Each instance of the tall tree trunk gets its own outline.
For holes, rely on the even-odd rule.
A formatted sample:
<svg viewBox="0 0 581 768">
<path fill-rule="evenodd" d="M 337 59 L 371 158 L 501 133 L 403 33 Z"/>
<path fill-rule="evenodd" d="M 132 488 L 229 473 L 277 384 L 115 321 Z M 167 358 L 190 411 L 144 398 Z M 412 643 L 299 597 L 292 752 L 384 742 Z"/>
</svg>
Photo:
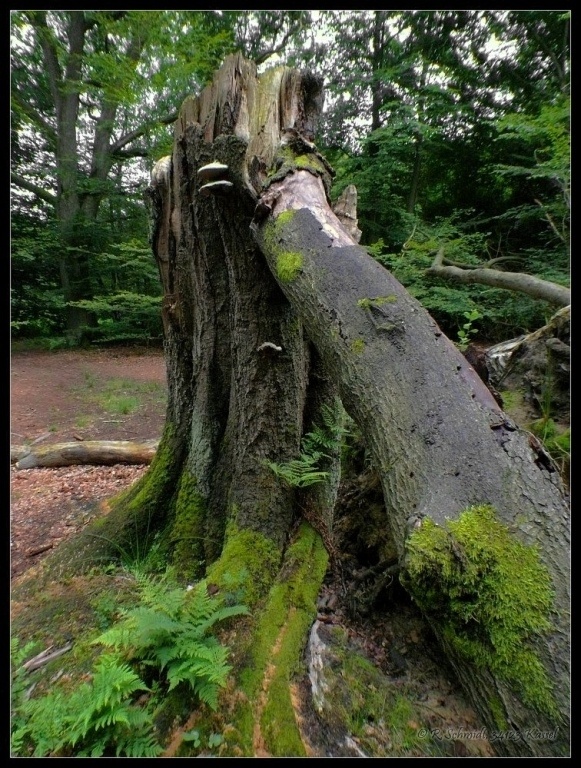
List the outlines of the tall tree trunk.
<svg viewBox="0 0 581 768">
<path fill-rule="evenodd" d="M 219 588 L 240 591 L 251 606 L 267 594 L 287 553 L 286 567 L 295 574 L 300 559 L 289 543 L 293 524 L 301 510 L 326 540 L 331 529 L 336 472 L 328 472 L 328 493 L 298 495 L 271 470 L 298 457 L 303 434 L 320 421 L 317 411 L 337 394 L 359 427 L 381 479 L 386 509 L 386 534 L 396 541 L 403 582 L 428 619 L 473 702 L 492 732 L 505 734 L 494 742 L 501 755 L 561 755 L 568 749 L 569 631 L 569 508 L 555 468 L 501 410 L 475 372 L 417 301 L 352 239 L 328 205 L 329 167 L 311 142 L 322 99 L 319 79 L 280 66 L 257 78 L 255 65 L 232 55 L 200 96 L 185 101 L 176 125 L 173 155 L 157 164 L 148 194 L 152 212 L 152 243 L 163 281 L 169 399 L 165 432 L 149 473 L 101 524 L 99 544 L 90 539 L 67 556 L 103 555 L 103 541 L 134 530 L 161 531 L 176 566 L 187 578 L 205 573 Z M 303 556 L 321 564 L 310 543 Z M 556 734 L 552 740 L 538 738 L 540 730 Z M 208 178 L 219 163 L 216 180 Z"/>
</svg>

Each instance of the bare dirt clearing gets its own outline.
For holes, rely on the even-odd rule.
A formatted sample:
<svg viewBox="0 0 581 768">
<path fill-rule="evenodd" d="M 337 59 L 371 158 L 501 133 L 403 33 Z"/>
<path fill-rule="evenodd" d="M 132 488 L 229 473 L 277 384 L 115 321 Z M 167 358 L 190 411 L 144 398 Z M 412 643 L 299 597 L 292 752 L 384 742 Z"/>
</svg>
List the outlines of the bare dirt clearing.
<svg viewBox="0 0 581 768">
<path fill-rule="evenodd" d="M 11 360 L 11 445 L 45 444 L 80 440 L 140 440 L 160 438 L 165 419 L 166 373 L 163 351 L 155 349 L 120 348 L 105 350 L 94 350 L 13 352 Z M 130 485 L 143 475 L 148 466 L 79 466 L 51 469 L 11 470 L 11 577 L 15 578 L 37 563 L 63 539 L 81 529 L 88 520 L 88 508 L 94 503 L 112 496 Z"/>
<path fill-rule="evenodd" d="M 13 353 L 11 360 L 11 444 L 31 443 L 45 435 L 44 442 L 63 442 L 82 439 L 134 440 L 159 438 L 165 417 L 166 383 L 165 361 L 161 350 L 124 348 L 111 350 L 87 350 Z"/>
</svg>

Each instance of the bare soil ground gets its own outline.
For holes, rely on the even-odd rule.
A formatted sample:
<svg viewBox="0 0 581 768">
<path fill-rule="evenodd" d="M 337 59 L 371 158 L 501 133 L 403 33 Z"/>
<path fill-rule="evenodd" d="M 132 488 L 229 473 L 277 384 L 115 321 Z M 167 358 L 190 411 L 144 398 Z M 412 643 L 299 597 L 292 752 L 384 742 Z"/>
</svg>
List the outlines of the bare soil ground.
<svg viewBox="0 0 581 768">
<path fill-rule="evenodd" d="M 166 383 L 165 361 L 161 349 L 116 348 L 112 349 L 13 352 L 11 358 L 10 423 L 12 445 L 44 444 L 88 440 L 139 440 L 160 438 L 165 419 Z M 19 576 L 42 559 L 59 541 L 81 529 L 87 520 L 87 508 L 93 502 L 110 497 L 132 484 L 147 470 L 147 466 L 81 466 L 52 469 L 11 470 L 11 579 Z"/>
</svg>

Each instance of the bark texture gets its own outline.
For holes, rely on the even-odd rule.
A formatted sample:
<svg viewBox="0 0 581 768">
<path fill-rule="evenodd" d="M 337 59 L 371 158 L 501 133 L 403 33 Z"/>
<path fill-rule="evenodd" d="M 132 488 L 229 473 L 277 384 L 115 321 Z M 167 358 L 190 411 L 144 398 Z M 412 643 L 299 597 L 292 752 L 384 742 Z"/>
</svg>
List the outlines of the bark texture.
<svg viewBox="0 0 581 768">
<path fill-rule="evenodd" d="M 493 504 L 501 521 L 525 544 L 537 547 L 550 574 L 555 593 L 553 632 L 543 639 L 542 658 L 549 677 L 556 682 L 555 691 L 564 718 L 568 713 L 569 581 L 569 507 L 557 470 L 537 454 L 528 434 L 511 423 L 471 367 L 423 309 L 385 269 L 349 240 L 326 202 L 322 181 L 307 172 L 299 170 L 269 189 L 273 221 L 264 223 L 257 237 L 275 275 L 283 253 L 300 254 L 300 267 L 292 279 L 280 283 L 300 315 L 331 376 L 336 380 L 345 408 L 359 425 L 381 477 L 388 519 L 404 565 L 408 538 L 426 517 L 442 527 L 472 505 Z M 456 657 L 448 643 L 447 653 L 485 720 L 493 690 L 499 692 L 510 728 L 522 734 L 544 719 L 534 710 L 528 710 L 502 681 Z M 547 747 L 531 739 L 524 747 L 534 753 Z M 518 754 L 524 745 L 507 742 L 500 747 Z M 444 643 L 437 616 L 427 616 Z"/>
<path fill-rule="evenodd" d="M 184 471 L 195 488 L 198 511 L 195 529 L 204 545 L 198 554 L 207 566 L 221 554 L 227 525 L 265 535 L 282 552 L 294 515 L 294 490 L 280 482 L 266 462 L 285 463 L 297 456 L 303 431 L 303 417 L 307 400 L 310 351 L 300 321 L 270 273 L 249 230 L 263 177 L 272 160 L 268 152 L 277 147 L 285 108 L 290 126 L 297 100 L 292 79 L 275 75 L 259 83 L 252 64 L 234 56 L 199 97 L 186 100 L 177 121 L 173 156 L 157 163 L 148 192 L 153 218 L 152 241 L 164 287 L 164 326 L 166 330 L 170 403 L 167 422 L 179 423 L 187 412 L 189 423 L 183 430 Z M 217 162 L 227 169 L 221 180 L 236 186 L 236 193 L 228 193 L 228 186 L 206 195 L 204 167 Z M 191 377 L 176 375 L 185 351 L 192 367 Z M 255 148 L 257 163 L 248 163 L 250 143 Z M 287 89 L 290 95 L 285 102 L 279 96 L 279 89 Z"/>
<path fill-rule="evenodd" d="M 212 341 L 194 349 L 194 364 L 200 366 L 195 387 L 187 465 L 203 485 L 221 534 L 227 521 L 265 533 L 281 546 L 292 516 L 292 500 L 263 468 L 262 460 L 269 456 L 283 461 L 297 452 L 306 387 L 307 355 L 302 327 L 317 350 L 327 377 L 334 381 L 346 409 L 360 427 L 381 478 L 387 517 L 405 570 L 410 538 L 428 519 L 441 529 L 476 505 L 492 505 L 503 528 L 520 543 L 537 549 L 554 591 L 550 629 L 529 639 L 552 686 L 558 716 L 543 714 L 539 701 L 524 703 L 517 686 L 481 663 L 472 663 L 450 643 L 436 611 L 426 613 L 476 705 L 490 726 L 524 734 L 540 725 L 560 727 L 560 737 L 549 743 L 536 741 L 534 736 L 498 745 L 505 754 L 562 754 L 568 713 L 569 504 L 556 470 L 539 455 L 527 434 L 512 424 L 464 358 L 423 309 L 383 267 L 359 248 L 333 212 L 328 198 L 329 168 L 312 143 L 314 119 L 320 100 L 320 84 L 313 78 L 281 67 L 257 78 L 250 64 L 235 56 L 226 61 L 210 88 L 184 105 L 177 127 L 170 186 L 176 201 L 169 218 L 178 248 L 193 254 L 194 270 L 225 270 L 211 285 L 228 285 L 228 298 L 222 301 L 196 285 L 194 312 L 214 314 L 222 306 L 229 316 L 221 335 L 207 326 Z M 216 160 L 228 166 L 227 185 L 206 198 L 198 173 L 205 164 Z M 217 407 L 214 375 L 204 388 L 200 383 L 214 366 L 228 376 L 228 410 Z M 210 347 L 217 350 L 227 337 L 232 356 L 204 357 Z M 262 254 L 277 280 L 278 289 L 263 266 Z M 203 323 L 193 324 L 194 340 L 204 329 Z M 252 230 L 259 248 L 254 247 L 248 233 Z"/>
</svg>

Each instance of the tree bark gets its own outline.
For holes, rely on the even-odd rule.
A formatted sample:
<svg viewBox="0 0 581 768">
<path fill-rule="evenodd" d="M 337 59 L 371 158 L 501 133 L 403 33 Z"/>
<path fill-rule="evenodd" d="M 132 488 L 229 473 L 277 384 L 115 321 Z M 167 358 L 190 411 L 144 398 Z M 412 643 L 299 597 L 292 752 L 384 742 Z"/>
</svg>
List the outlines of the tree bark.
<svg viewBox="0 0 581 768">
<path fill-rule="evenodd" d="M 359 425 L 381 477 L 387 515 L 405 572 L 410 557 L 410 541 L 427 519 L 442 529 L 475 505 L 493 505 L 500 525 L 524 546 L 537 549 L 554 591 L 550 631 L 523 636 L 522 643 L 532 644 L 548 679 L 554 682 L 552 695 L 559 714 L 543 712 L 542 701 L 496 671 L 495 663 L 480 664 L 459 653 L 438 613 L 422 606 L 479 711 L 491 728 L 527 734 L 534 728 L 559 724 L 561 737 L 550 743 L 535 741 L 534 735 L 496 745 L 506 754 L 547 754 L 564 748 L 568 710 L 569 512 L 567 498 L 555 468 L 545 464 L 530 444 L 528 435 L 511 423 L 455 346 L 446 338 L 426 312 L 387 271 L 353 242 L 329 207 L 328 168 L 312 144 L 313 108 L 319 97 L 313 81 L 287 69 L 274 69 L 258 80 L 245 61 L 230 58 L 200 98 L 183 104 L 173 156 L 173 188 L 180 203 L 179 232 L 191 230 L 184 201 L 200 216 L 195 229 L 200 235 L 199 246 L 208 248 L 217 230 L 225 243 L 231 231 L 249 248 L 244 225 L 254 207 L 251 229 L 273 275 L 321 357 L 326 373 L 336 384 L 347 411 Z M 226 164 L 233 189 L 223 197 L 212 197 L 213 220 L 200 220 L 205 211 L 196 171 L 210 158 Z M 297 352 L 274 326 L 267 338 L 256 335 L 232 381 L 247 380 L 256 363 L 251 352 L 267 340 L 282 348 L 267 373 Z M 240 290 L 247 270 L 271 285 L 253 257 L 241 270 L 233 262 L 242 255 L 239 248 L 224 248 L 233 292 Z M 253 424 L 237 408 L 232 411 L 239 448 L 229 455 L 242 459 L 247 451 L 241 444 L 254 445 Z M 272 536 L 272 522 L 248 514 L 237 519 Z M 295 451 L 300 430 L 290 415 L 303 399 L 296 399 L 280 417 L 292 425 Z M 227 485 L 243 499 L 245 480 L 230 470 Z M 229 333 L 248 328 L 240 316 L 233 315 Z M 281 388 L 287 403 L 294 383 L 290 376 Z M 283 298 L 271 287 L 277 305 L 284 306 Z M 234 351 L 248 339 L 238 335 Z M 291 518 L 281 505 L 282 519 Z M 218 449 L 218 465 L 225 451 Z"/>
<path fill-rule="evenodd" d="M 300 254 L 300 267 L 290 281 L 280 280 L 283 290 L 300 315 L 332 378 L 336 381 L 346 410 L 359 425 L 381 477 L 388 519 L 405 569 L 408 539 L 427 517 L 441 527 L 473 505 L 492 504 L 501 520 L 520 541 L 539 548 L 542 561 L 549 571 L 555 592 L 553 633 L 544 638 L 543 661 L 554 686 L 564 718 L 568 711 L 569 509 L 556 469 L 544 463 L 531 445 L 528 434 L 511 423 L 471 367 L 423 309 L 389 273 L 350 240 L 327 205 L 322 181 L 310 173 L 299 170 L 271 187 L 265 197 L 273 212 L 257 231 L 258 240 L 274 274 L 280 273 L 281 253 Z M 499 730 L 489 709 L 494 690 L 500 695 L 509 729 L 519 733 L 538 727 L 544 715 L 526 708 L 506 683 L 455 654 L 436 615 L 430 615 L 429 608 L 425 613 L 477 708 L 491 729 Z M 547 749 L 532 739 L 525 744 L 503 743 L 499 749 L 515 754 Z M 276 224 L 289 211 L 296 211 L 282 226 Z"/>
</svg>

